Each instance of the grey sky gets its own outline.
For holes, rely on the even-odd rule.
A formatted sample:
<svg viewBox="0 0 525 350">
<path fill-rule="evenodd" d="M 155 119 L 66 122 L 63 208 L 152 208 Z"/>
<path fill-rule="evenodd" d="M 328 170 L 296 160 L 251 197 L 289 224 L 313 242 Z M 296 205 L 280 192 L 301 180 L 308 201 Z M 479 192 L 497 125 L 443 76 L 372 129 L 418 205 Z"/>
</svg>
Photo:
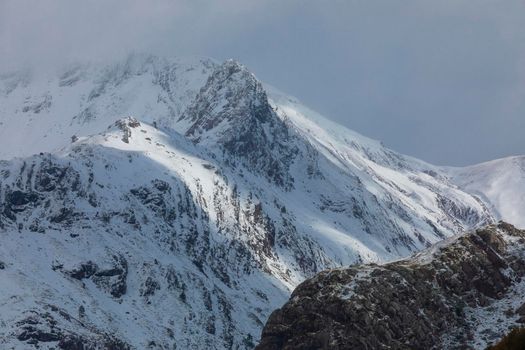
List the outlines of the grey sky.
<svg viewBox="0 0 525 350">
<path fill-rule="evenodd" d="M 244 63 L 263 80 L 299 98 L 306 104 L 352 129 L 382 141 L 393 149 L 438 164 L 463 165 L 515 154 L 525 154 L 525 1 L 511 0 L 436 0 L 286 1 L 226 0 L 216 1 L 147 0 L 52 1 L 0 0 L 0 71 L 30 63 L 48 68 L 73 60 L 105 60 L 121 56 L 130 51 L 147 51 L 162 55 L 206 55 L 220 60 L 232 57 Z"/>
</svg>

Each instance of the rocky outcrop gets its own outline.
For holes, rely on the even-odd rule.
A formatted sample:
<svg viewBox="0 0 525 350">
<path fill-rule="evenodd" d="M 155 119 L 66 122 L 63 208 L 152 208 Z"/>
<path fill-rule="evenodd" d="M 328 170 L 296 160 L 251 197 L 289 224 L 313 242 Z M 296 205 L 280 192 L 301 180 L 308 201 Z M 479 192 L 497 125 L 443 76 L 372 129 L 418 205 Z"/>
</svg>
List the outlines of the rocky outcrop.
<svg viewBox="0 0 525 350">
<path fill-rule="evenodd" d="M 91 279 L 97 287 L 116 298 L 123 296 L 126 292 L 127 288 L 126 280 L 128 272 L 128 264 L 125 258 L 121 255 L 113 255 L 112 258 L 111 265 L 107 268 L 100 268 L 96 263 L 89 261 L 80 264 L 73 269 L 64 271 L 67 275 L 79 280 Z"/>
<path fill-rule="evenodd" d="M 294 179 L 290 173 L 289 168 L 299 150 L 292 140 L 292 136 L 289 129 L 273 110 L 269 103 L 266 93 L 261 84 L 244 66 L 233 60 L 228 60 L 216 69 L 209 78 L 206 84 L 200 91 L 195 100 L 180 118 L 191 124 L 185 135 L 195 143 L 220 146 L 228 156 L 228 163 L 234 166 L 237 161 L 255 171 L 260 172 L 272 182 L 289 190 L 293 185 Z"/>
<path fill-rule="evenodd" d="M 383 265 L 367 265 L 327 271 L 321 273 L 298 286 L 287 303 L 271 315 L 263 331 L 258 350 L 285 349 L 405 349 L 479 348 L 504 335 L 509 327 L 516 326 L 521 320 L 522 307 L 517 308 L 523 301 L 525 266 L 525 231 L 519 230 L 508 224 L 502 222 L 446 241 L 409 259 Z"/>
<path fill-rule="evenodd" d="M 75 317 L 64 310 L 54 305 L 46 304 L 39 310 L 35 309 L 26 311 L 24 317 L 16 322 L 17 331 L 15 332 L 17 340 L 21 343 L 24 348 L 35 348 L 73 350 L 94 350 L 98 349 L 119 350 L 131 350 L 130 346 L 110 333 L 98 329 L 92 325 L 86 324 L 81 320 Z"/>
<path fill-rule="evenodd" d="M 122 131 L 122 136 L 121 140 L 126 143 L 129 143 L 129 139 L 131 135 L 131 128 L 136 128 L 140 126 L 140 122 L 136 120 L 136 119 L 132 117 L 128 117 L 128 118 L 121 119 L 116 122 L 115 122 L 114 126 L 118 128 Z"/>
</svg>

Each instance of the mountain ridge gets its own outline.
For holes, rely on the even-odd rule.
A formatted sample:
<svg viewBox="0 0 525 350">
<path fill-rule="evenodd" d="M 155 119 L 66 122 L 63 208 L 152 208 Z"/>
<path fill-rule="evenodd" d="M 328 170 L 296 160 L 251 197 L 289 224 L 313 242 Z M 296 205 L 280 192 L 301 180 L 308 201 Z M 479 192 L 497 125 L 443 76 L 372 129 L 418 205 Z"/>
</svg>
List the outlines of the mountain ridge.
<svg viewBox="0 0 525 350">
<path fill-rule="evenodd" d="M 79 68 L 60 78 L 32 85 L 31 81 L 12 87 L 10 78 L 0 82 L 0 116 L 3 126 L 0 144 L 4 161 L 0 161 L 0 229 L 6 243 L 0 251 L 0 277 L 13 285 L 0 296 L 3 313 L 0 323 L 4 326 L 0 344 L 20 348 L 31 345 L 50 349 L 70 340 L 92 348 L 113 340 L 123 348 L 252 348 L 270 311 L 279 306 L 298 283 L 324 269 L 364 262 L 379 262 L 402 258 L 451 235 L 495 221 L 485 202 L 456 186 L 447 170 L 399 154 L 370 139 L 329 122 L 295 100 L 259 82 L 244 66 L 230 60 L 222 65 L 206 60 L 172 62 L 149 56 L 140 56 L 91 71 Z M 35 144 L 26 145 L 16 135 L 27 129 Z M 89 118 L 77 118 L 85 111 L 92 113 Z M 253 152 L 242 150 L 247 144 Z"/>
</svg>

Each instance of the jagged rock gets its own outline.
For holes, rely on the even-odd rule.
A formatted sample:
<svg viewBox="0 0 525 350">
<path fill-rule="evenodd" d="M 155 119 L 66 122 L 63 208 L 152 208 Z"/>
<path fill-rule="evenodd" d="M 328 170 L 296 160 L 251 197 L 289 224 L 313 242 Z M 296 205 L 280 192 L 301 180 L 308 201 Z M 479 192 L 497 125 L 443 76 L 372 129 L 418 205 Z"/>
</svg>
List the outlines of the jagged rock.
<svg viewBox="0 0 525 350">
<path fill-rule="evenodd" d="M 11 210 L 16 211 L 23 210 L 22 207 L 30 203 L 35 203 L 39 198 L 37 194 L 33 193 L 25 193 L 16 189 L 15 191 L 7 193 L 5 199 L 7 203 L 11 206 Z"/>
<path fill-rule="evenodd" d="M 18 322 L 17 325 L 19 328 L 17 338 L 20 341 L 27 342 L 31 344 L 38 344 L 38 342 L 54 342 L 61 339 L 62 335 L 59 331 L 55 329 L 56 322 L 49 313 L 44 313 L 28 317 Z"/>
<path fill-rule="evenodd" d="M 38 342 L 55 342 L 61 339 L 63 336 L 61 332 L 55 328 L 57 322 L 49 312 L 40 313 L 36 313 L 17 322 L 17 338 L 19 341 L 26 342 L 30 344 L 38 344 Z"/>
<path fill-rule="evenodd" d="M 237 159 L 249 168 L 261 172 L 271 181 L 289 190 L 293 185 L 294 180 L 289 171 L 290 166 L 299 152 L 293 141 L 294 138 L 289 129 L 277 115 L 270 105 L 266 93 L 261 84 L 245 67 L 233 60 L 228 60 L 215 70 L 209 78 L 206 84 L 200 91 L 195 100 L 180 118 L 192 123 L 185 135 L 196 143 L 207 145 L 215 143 L 220 146 L 232 157 L 230 163 L 234 164 Z"/>
<path fill-rule="evenodd" d="M 85 324 L 71 316 L 64 310 L 53 305 L 44 305 L 43 310 L 30 310 L 26 311 L 29 315 L 16 323 L 16 328 L 15 332 L 17 340 L 24 343 L 24 346 L 39 348 L 43 347 L 52 349 L 57 347 L 64 350 L 96 350 L 101 349 L 124 350 L 131 350 L 129 344 L 91 325 Z"/>
<path fill-rule="evenodd" d="M 159 282 L 154 279 L 150 276 L 148 276 L 146 280 L 143 283 L 140 290 L 140 295 L 143 296 L 148 297 L 154 295 L 154 294 L 156 290 L 160 290 L 160 286 Z"/>
<path fill-rule="evenodd" d="M 365 265 L 323 272 L 311 279 L 304 282 L 293 292 L 289 302 L 271 315 L 262 332 L 262 339 L 256 349 L 377 349 L 381 348 L 400 349 L 431 349 L 477 347 L 485 340 L 491 340 L 503 336 L 507 326 L 521 320 L 512 318 L 504 323 L 491 325 L 493 336 L 483 338 L 478 332 L 495 313 L 505 314 L 505 308 L 497 309 L 498 301 L 506 298 L 509 303 L 515 302 L 513 293 L 524 290 L 525 284 L 522 280 L 525 274 L 525 233 L 505 223 L 486 227 L 442 243 L 409 259 L 383 265 Z M 493 312 L 485 320 L 479 311 L 488 306 L 494 307 Z"/>
<path fill-rule="evenodd" d="M 113 297 L 118 298 L 122 297 L 126 293 L 127 289 L 126 279 L 128 272 L 128 267 L 126 259 L 122 255 L 118 256 L 114 255 L 113 258 L 113 267 L 109 269 L 102 270 L 100 269 L 95 272 L 92 278 L 93 282 L 100 288 L 109 292 Z"/>
<path fill-rule="evenodd" d="M 83 263 L 82 263 L 77 267 L 73 269 L 70 271 L 66 271 L 67 274 L 76 279 L 81 280 L 86 278 L 90 278 L 98 269 L 98 267 L 94 262 L 90 261 L 87 262 Z"/>
<path fill-rule="evenodd" d="M 141 125 L 139 121 L 132 117 L 127 117 L 129 118 L 118 120 L 114 125 L 122 131 L 122 141 L 126 143 L 129 143 L 129 139 L 131 136 L 131 128 L 136 128 L 140 126 Z"/>
<path fill-rule="evenodd" d="M 81 280 L 90 278 L 98 287 L 105 291 L 106 291 L 116 298 L 120 297 L 126 293 L 127 287 L 126 281 L 128 270 L 127 260 L 121 255 L 113 255 L 112 268 L 105 269 L 101 269 L 98 265 L 91 261 L 83 263 L 69 271 L 63 271 L 68 275 L 76 279 Z"/>
</svg>

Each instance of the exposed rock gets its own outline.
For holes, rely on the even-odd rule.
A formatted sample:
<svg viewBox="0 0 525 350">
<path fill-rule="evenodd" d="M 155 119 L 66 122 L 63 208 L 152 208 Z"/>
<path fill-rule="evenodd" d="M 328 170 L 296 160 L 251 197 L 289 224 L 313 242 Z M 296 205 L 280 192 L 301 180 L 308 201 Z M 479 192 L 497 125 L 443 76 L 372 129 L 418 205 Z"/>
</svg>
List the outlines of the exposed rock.
<svg viewBox="0 0 525 350">
<path fill-rule="evenodd" d="M 17 339 L 28 347 L 53 349 L 57 347 L 64 350 L 96 350 L 100 349 L 111 350 L 132 350 L 128 344 L 112 335 L 100 330 L 93 326 L 85 324 L 71 316 L 64 310 L 52 305 L 44 305 L 43 310 L 30 310 L 26 311 L 27 316 L 16 323 L 17 328 L 15 332 Z"/>
<path fill-rule="evenodd" d="M 116 298 L 118 298 L 125 294 L 127 289 L 126 280 L 128 268 L 126 259 L 121 255 L 114 255 L 113 258 L 112 267 L 106 269 L 102 269 L 90 260 L 68 271 L 63 271 L 67 274 L 74 278 L 79 280 L 91 278 L 94 283 L 101 289 L 109 293 Z"/>
<path fill-rule="evenodd" d="M 102 340 L 94 341 L 81 336 L 73 335 L 68 335 L 59 340 L 58 348 L 64 350 L 96 350 L 100 349 L 111 350 L 131 350 L 130 346 L 124 342 L 111 336 L 105 335 Z"/>
<path fill-rule="evenodd" d="M 203 144 L 215 143 L 223 148 L 230 157 L 229 163 L 233 165 L 239 161 L 252 170 L 259 171 L 271 181 L 280 186 L 289 189 L 293 186 L 294 179 L 288 171 L 299 150 L 292 141 L 293 137 L 289 129 L 273 110 L 269 103 L 266 93 L 261 84 L 245 67 L 233 60 L 228 60 L 215 70 L 197 96 L 195 100 L 180 119 L 192 122 L 185 135 L 196 143 Z"/>
<path fill-rule="evenodd" d="M 115 121 L 115 126 L 121 130 L 122 132 L 122 141 L 126 143 L 129 143 L 129 139 L 131 136 L 131 128 L 136 128 L 140 126 L 140 122 L 134 118 L 133 117 L 129 117 L 127 118 L 121 119 L 116 122 Z"/>
<path fill-rule="evenodd" d="M 82 263 L 77 267 L 69 271 L 65 272 L 75 279 L 81 280 L 85 278 L 89 278 L 98 270 L 98 266 L 94 263 L 90 261 L 86 261 L 88 262 Z"/>
<path fill-rule="evenodd" d="M 381 349 L 432 349 L 477 347 L 504 335 L 507 327 L 521 320 L 516 317 L 509 317 L 507 304 L 521 301 L 515 299 L 514 294 L 521 295 L 525 289 L 525 233 L 505 223 L 499 223 L 446 241 L 409 259 L 383 265 L 365 265 L 323 272 L 298 286 L 287 303 L 271 315 L 262 333 L 262 339 L 256 349 Z M 496 324 L 487 323 L 496 314 L 501 315 L 501 320 Z M 491 334 L 481 334 L 480 328 L 490 326 Z M 489 316 L 483 316 L 483 310 L 493 308 Z M 521 316 L 522 306 L 516 310 Z"/>
<path fill-rule="evenodd" d="M 36 344 L 39 342 L 54 342 L 61 339 L 62 335 L 59 331 L 55 329 L 56 322 L 51 314 L 47 313 L 33 315 L 22 320 L 17 323 L 19 330 L 17 337 L 18 341 L 26 341 L 32 344 Z"/>
<path fill-rule="evenodd" d="M 141 286 L 140 293 L 141 296 L 149 297 L 150 296 L 154 295 L 154 294 L 156 290 L 160 290 L 160 286 L 159 282 L 154 279 L 150 276 L 148 276 Z"/>
</svg>

